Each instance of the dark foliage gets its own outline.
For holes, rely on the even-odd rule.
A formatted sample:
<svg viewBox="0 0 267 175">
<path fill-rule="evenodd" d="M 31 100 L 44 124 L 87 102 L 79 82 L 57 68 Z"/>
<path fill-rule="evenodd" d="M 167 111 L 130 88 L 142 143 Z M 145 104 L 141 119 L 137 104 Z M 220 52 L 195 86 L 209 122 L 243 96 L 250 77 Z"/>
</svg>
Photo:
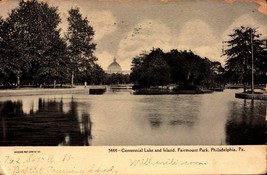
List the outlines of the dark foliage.
<svg viewBox="0 0 267 175">
<path fill-rule="evenodd" d="M 261 34 L 258 34 L 256 29 L 254 28 L 241 26 L 240 28 L 234 29 L 232 34 L 229 35 L 231 39 L 227 41 L 229 49 L 226 50 L 224 54 L 227 56 L 226 65 L 226 71 L 225 75 L 228 80 L 235 83 L 240 83 L 247 84 L 251 82 L 252 62 L 252 47 L 253 49 L 253 58 L 254 68 L 253 70 L 255 78 L 255 82 L 258 84 L 262 84 L 266 82 L 266 71 L 267 67 L 266 62 L 267 58 L 266 49 L 266 43 L 264 46 L 265 41 L 260 39 Z"/>
<path fill-rule="evenodd" d="M 213 62 L 206 58 L 202 58 L 190 51 L 184 51 L 172 50 L 168 53 L 164 53 L 161 49 L 154 49 L 148 54 L 142 54 L 138 57 L 134 58 L 132 62 L 132 72 L 130 76 L 132 82 L 140 85 L 138 86 L 144 87 L 156 85 L 166 85 L 171 83 L 178 84 L 190 84 L 210 86 L 214 86 L 216 83 L 218 75 L 223 72 L 223 68 L 219 62 Z"/>
</svg>

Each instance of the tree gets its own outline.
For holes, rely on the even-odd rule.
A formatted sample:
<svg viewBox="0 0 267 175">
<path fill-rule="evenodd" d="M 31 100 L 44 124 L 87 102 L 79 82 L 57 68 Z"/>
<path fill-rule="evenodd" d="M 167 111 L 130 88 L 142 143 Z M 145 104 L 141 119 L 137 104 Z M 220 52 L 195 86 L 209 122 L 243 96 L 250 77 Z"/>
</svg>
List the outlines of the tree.
<svg viewBox="0 0 267 175">
<path fill-rule="evenodd" d="M 83 82 L 87 82 L 89 84 L 102 84 L 105 78 L 105 73 L 103 69 L 97 64 L 93 63 L 91 63 L 87 60 L 88 63 L 87 66 L 85 66 L 84 70 L 80 71 L 79 80 L 79 81 Z"/>
<path fill-rule="evenodd" d="M 37 71 L 35 74 L 35 79 L 39 82 L 43 82 L 41 81 L 45 80 L 45 82 L 49 84 L 53 83 L 55 88 L 56 84 L 56 81 L 60 81 L 61 85 L 67 78 L 69 74 L 69 66 L 70 64 L 68 59 L 67 52 L 66 44 L 59 36 L 59 32 L 58 34 L 54 36 L 52 46 L 47 52 L 43 54 L 43 59 L 39 62 L 39 66 Z"/>
<path fill-rule="evenodd" d="M 145 74 L 143 66 L 144 62 L 145 59 L 147 54 L 143 53 L 141 54 L 140 55 L 133 58 L 132 63 L 131 69 L 130 80 L 132 82 L 137 83 L 141 84 L 140 83 L 142 80 L 142 76 Z"/>
<path fill-rule="evenodd" d="M 29 1 L 20 1 L 19 7 L 13 9 L 7 20 L 7 37 L 5 37 L 6 49 L 5 47 L 6 57 L 8 61 L 8 68 L 17 78 L 17 86 L 20 87 L 20 80 L 22 76 L 28 76 L 36 83 L 43 83 L 62 78 L 64 74 L 60 68 L 66 68 L 63 63 L 66 61 L 65 45 L 63 40 L 60 37 L 60 29 L 57 28 L 61 20 L 56 7 L 50 7 L 47 3 L 41 2 L 40 3 L 36 0 L 31 0 Z"/>
<path fill-rule="evenodd" d="M 178 57 L 180 73 L 182 74 L 184 82 L 182 83 L 191 84 L 195 84 L 199 82 L 196 82 L 196 81 L 200 75 L 201 71 L 200 69 L 201 69 L 202 58 L 196 55 L 191 51 L 183 51 L 179 54 L 181 55 Z M 202 69 L 205 70 L 207 69 Z"/>
<path fill-rule="evenodd" d="M 23 73 L 29 70 L 30 64 L 30 60 L 29 56 L 26 52 L 29 50 L 27 46 L 26 38 L 29 38 L 29 33 L 26 31 L 29 26 L 24 23 L 23 15 L 24 17 L 25 15 L 21 13 L 26 13 L 22 10 L 24 3 L 20 1 L 20 7 L 22 8 L 13 9 L 7 20 L 7 32 L 4 38 L 4 46 L 5 58 L 4 58 L 7 62 L 6 67 L 10 73 L 14 75 L 16 77 L 17 81 L 17 87 L 21 86 L 20 85 L 20 79 Z"/>
<path fill-rule="evenodd" d="M 145 76 L 150 85 L 166 85 L 170 83 L 171 81 L 171 77 L 170 68 L 169 66 L 164 59 L 164 54 L 162 50 L 160 49 L 153 49 L 149 55 L 147 57 L 147 70 L 146 74 L 148 74 Z"/>
<path fill-rule="evenodd" d="M 255 80 L 254 80 L 256 84 L 263 84 L 265 85 L 267 81 L 267 76 L 266 71 L 267 73 L 267 39 L 263 40 L 262 39 L 263 44 L 262 49 L 263 47 L 263 50 L 257 51 L 258 55 L 254 64 L 255 71 L 254 72 Z"/>
<path fill-rule="evenodd" d="M 206 58 L 202 58 L 191 51 L 184 51 L 172 50 L 168 53 L 164 53 L 161 49 L 154 49 L 149 53 L 144 53 L 134 58 L 133 57 L 130 79 L 133 82 L 145 87 L 153 85 L 166 85 L 170 83 L 178 84 L 182 84 L 203 85 L 207 87 L 216 85 L 216 79 L 217 75 L 222 73 L 223 69 L 219 62 L 213 62 Z"/>
<path fill-rule="evenodd" d="M 72 75 L 71 85 L 73 86 L 74 80 L 74 74 L 78 74 L 86 69 L 87 69 L 88 63 L 93 65 L 94 61 L 96 61 L 96 57 L 93 54 L 96 47 L 96 44 L 92 43 L 94 32 L 93 28 L 89 25 L 89 20 L 88 22 L 87 18 L 83 18 L 80 12 L 79 8 L 73 8 L 69 10 L 69 16 L 67 20 L 68 20 L 69 26 L 67 31 L 66 36 L 68 43 L 68 50 L 70 58 L 71 65 Z"/>
<path fill-rule="evenodd" d="M 227 41 L 229 49 L 226 50 L 224 54 L 225 55 L 227 56 L 226 65 L 226 70 L 228 75 L 231 75 L 235 82 L 239 80 L 243 83 L 244 87 L 244 92 L 246 92 L 246 84 L 250 82 L 251 81 L 250 77 L 252 70 L 251 66 L 252 60 L 252 49 L 253 47 L 254 62 L 255 66 L 256 66 L 253 71 L 257 70 L 258 69 L 263 69 L 259 67 L 259 63 L 263 61 L 264 50 L 263 41 L 264 40 L 260 40 L 260 38 L 261 34 L 258 34 L 256 29 L 254 28 L 241 26 L 240 28 L 234 29 L 233 33 L 229 35 L 231 39 Z"/>
<path fill-rule="evenodd" d="M 214 82 L 214 71 L 216 70 L 212 70 L 212 62 L 207 58 L 201 58 L 200 56 L 196 55 L 191 51 L 185 51 L 171 50 L 170 52 L 166 54 L 166 60 L 169 66 L 170 66 L 172 77 L 172 83 L 189 84 L 193 84 L 197 85 L 204 84 L 210 84 Z"/>
<path fill-rule="evenodd" d="M 5 52 L 4 43 L 4 39 L 5 35 L 4 37 L 6 31 L 5 30 L 5 22 L 0 15 L 0 66 L 1 64 L 0 69 L 0 83 L 2 83 L 3 85 L 4 79 L 6 76 L 7 78 L 7 74 L 5 68 L 6 70 L 6 60 L 3 58 L 5 58 L 5 54 L 4 50 Z"/>
<path fill-rule="evenodd" d="M 214 76 L 214 80 L 216 84 L 224 84 L 226 80 L 225 79 L 224 74 L 225 76 L 225 70 L 222 66 L 220 62 L 216 61 L 212 62 L 211 63 L 211 67 L 212 73 Z"/>
<path fill-rule="evenodd" d="M 142 54 L 138 57 L 134 58 L 132 62 L 132 72 L 130 75 L 131 81 L 132 81 L 143 86 L 163 85 L 167 85 L 171 80 L 171 76 L 170 69 L 168 65 L 164 59 L 164 54 L 162 50 L 158 48 L 159 49 L 154 49 L 148 54 Z"/>
</svg>

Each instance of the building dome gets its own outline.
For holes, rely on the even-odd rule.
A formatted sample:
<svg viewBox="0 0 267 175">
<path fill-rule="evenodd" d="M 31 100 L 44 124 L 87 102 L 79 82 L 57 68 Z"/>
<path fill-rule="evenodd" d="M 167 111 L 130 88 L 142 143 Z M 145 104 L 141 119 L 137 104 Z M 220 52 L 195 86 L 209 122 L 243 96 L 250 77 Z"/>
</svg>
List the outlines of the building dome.
<svg viewBox="0 0 267 175">
<path fill-rule="evenodd" d="M 114 60 L 108 67 L 107 72 L 110 73 L 118 73 L 122 72 L 121 66 L 116 62 L 116 58 L 114 58 Z"/>
</svg>

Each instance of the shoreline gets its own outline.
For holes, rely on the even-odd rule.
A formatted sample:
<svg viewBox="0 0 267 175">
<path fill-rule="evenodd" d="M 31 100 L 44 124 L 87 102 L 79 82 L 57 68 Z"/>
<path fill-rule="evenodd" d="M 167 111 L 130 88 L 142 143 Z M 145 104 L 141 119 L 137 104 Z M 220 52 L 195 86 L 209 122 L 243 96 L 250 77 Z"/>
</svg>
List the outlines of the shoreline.
<svg viewBox="0 0 267 175">
<path fill-rule="evenodd" d="M 255 93 L 253 94 L 249 93 L 245 93 L 241 92 L 242 93 L 235 93 L 235 98 L 242 99 L 246 99 L 261 100 L 267 100 L 267 93 Z"/>
<path fill-rule="evenodd" d="M 29 88 L 11 89 L 6 89 L 0 90 L 0 99 L 1 97 L 20 96 L 26 96 L 41 95 L 60 94 L 89 94 L 89 88 L 95 86 L 86 86 L 88 87 L 80 86 L 75 86 L 77 87 L 69 88 Z"/>
</svg>

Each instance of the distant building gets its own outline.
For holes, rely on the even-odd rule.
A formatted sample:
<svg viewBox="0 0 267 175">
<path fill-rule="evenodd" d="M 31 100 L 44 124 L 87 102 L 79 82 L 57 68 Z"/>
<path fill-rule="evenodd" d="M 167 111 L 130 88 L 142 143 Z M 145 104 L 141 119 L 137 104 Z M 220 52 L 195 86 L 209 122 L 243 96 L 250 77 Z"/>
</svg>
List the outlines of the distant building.
<svg viewBox="0 0 267 175">
<path fill-rule="evenodd" d="M 108 66 L 107 73 L 111 73 L 109 74 L 116 73 L 122 73 L 122 69 L 120 65 L 117 63 L 116 58 L 114 58 L 113 62 Z"/>
</svg>

